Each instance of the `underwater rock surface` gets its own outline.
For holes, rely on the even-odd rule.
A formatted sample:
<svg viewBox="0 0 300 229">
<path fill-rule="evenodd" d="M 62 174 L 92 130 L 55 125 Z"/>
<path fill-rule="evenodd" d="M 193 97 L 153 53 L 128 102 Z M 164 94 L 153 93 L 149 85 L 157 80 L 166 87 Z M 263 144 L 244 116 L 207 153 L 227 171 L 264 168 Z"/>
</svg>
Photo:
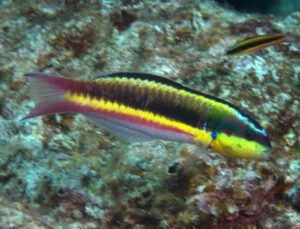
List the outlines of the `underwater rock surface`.
<svg viewBox="0 0 300 229">
<path fill-rule="evenodd" d="M 22 1 L 2 0 L 0 4 L 0 121 L 1 128 L 0 137 L 0 228 L 7 228 L 251 228 L 300 228 L 300 184 L 299 180 L 300 160 L 300 120 L 299 113 L 300 83 L 299 79 L 300 35 L 300 13 L 296 12 L 285 17 L 279 17 L 240 13 L 224 8 L 213 1 L 152 1 L 144 0 L 100 1 L 92 0 Z M 23 74 L 34 71 L 45 72 L 77 79 L 91 79 L 98 75 L 120 71 L 146 72 L 161 75 L 177 81 L 187 86 L 232 102 L 254 116 L 269 131 L 273 146 L 272 157 L 267 160 L 248 160 L 230 159 L 193 146 L 161 141 L 128 144 L 97 128 L 80 115 L 55 115 L 23 121 L 18 121 L 35 106 L 28 96 L 28 83 Z M 280 44 L 249 55 L 229 57 L 224 54 L 226 49 L 242 38 L 258 34 L 275 34 L 295 34 L 296 40 L 289 44 Z"/>
</svg>

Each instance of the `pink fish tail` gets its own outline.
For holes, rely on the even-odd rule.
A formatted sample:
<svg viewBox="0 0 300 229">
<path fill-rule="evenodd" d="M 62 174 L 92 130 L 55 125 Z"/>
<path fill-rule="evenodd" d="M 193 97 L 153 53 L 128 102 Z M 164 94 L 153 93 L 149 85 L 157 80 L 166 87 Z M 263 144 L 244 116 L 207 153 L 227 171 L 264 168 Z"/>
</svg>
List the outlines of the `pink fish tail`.
<svg viewBox="0 0 300 229">
<path fill-rule="evenodd" d="M 56 77 L 49 75 L 41 73 L 29 73 L 24 76 L 28 76 L 30 87 L 30 97 L 35 103 L 35 108 L 28 114 L 21 120 L 23 120 L 43 115 L 58 113 L 69 113 L 76 112 L 76 107 L 69 102 L 64 99 L 64 96 L 67 90 L 74 87 L 79 81 L 74 80 L 60 77 Z"/>
</svg>

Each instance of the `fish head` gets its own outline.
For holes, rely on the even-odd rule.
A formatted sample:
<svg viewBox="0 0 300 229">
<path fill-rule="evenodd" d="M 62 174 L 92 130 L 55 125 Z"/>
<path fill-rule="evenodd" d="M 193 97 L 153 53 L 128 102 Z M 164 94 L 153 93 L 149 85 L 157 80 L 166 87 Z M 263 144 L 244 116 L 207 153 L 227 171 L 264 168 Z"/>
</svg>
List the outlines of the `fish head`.
<svg viewBox="0 0 300 229">
<path fill-rule="evenodd" d="M 267 131 L 263 128 L 255 120 L 248 116 L 241 116 L 237 117 L 230 117 L 225 120 L 222 120 L 215 131 L 212 132 L 212 140 L 210 144 L 210 148 L 215 151 L 229 157 L 240 158 L 264 158 L 270 156 L 271 145 L 269 137 Z"/>
</svg>

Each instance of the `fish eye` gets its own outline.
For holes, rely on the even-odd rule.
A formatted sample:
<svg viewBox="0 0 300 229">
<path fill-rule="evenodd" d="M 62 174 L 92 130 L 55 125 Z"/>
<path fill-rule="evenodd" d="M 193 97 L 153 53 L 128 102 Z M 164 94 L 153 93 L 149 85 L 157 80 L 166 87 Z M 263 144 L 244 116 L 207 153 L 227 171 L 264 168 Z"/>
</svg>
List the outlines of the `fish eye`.
<svg viewBox="0 0 300 229">
<path fill-rule="evenodd" d="M 217 138 L 217 132 L 213 131 L 211 134 L 212 141 L 213 140 Z"/>
<path fill-rule="evenodd" d="M 248 140 L 254 140 L 255 138 L 255 133 L 251 130 L 247 130 L 245 133 L 245 138 Z"/>
</svg>

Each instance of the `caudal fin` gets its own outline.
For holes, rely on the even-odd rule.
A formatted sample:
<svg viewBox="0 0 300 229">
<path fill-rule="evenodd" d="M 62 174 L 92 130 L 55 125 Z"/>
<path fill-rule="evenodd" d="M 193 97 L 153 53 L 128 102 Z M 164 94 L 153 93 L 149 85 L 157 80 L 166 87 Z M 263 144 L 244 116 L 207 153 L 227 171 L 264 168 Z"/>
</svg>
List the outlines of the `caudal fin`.
<svg viewBox="0 0 300 229">
<path fill-rule="evenodd" d="M 71 87 L 76 81 L 68 78 L 56 77 L 49 75 L 41 73 L 29 73 L 24 76 L 28 77 L 30 85 L 30 97 L 35 103 L 35 107 L 30 113 L 25 116 L 22 120 L 31 118 L 43 115 L 59 113 L 73 112 L 71 105 L 66 101 L 64 99 L 64 95 L 67 89 Z"/>
</svg>

